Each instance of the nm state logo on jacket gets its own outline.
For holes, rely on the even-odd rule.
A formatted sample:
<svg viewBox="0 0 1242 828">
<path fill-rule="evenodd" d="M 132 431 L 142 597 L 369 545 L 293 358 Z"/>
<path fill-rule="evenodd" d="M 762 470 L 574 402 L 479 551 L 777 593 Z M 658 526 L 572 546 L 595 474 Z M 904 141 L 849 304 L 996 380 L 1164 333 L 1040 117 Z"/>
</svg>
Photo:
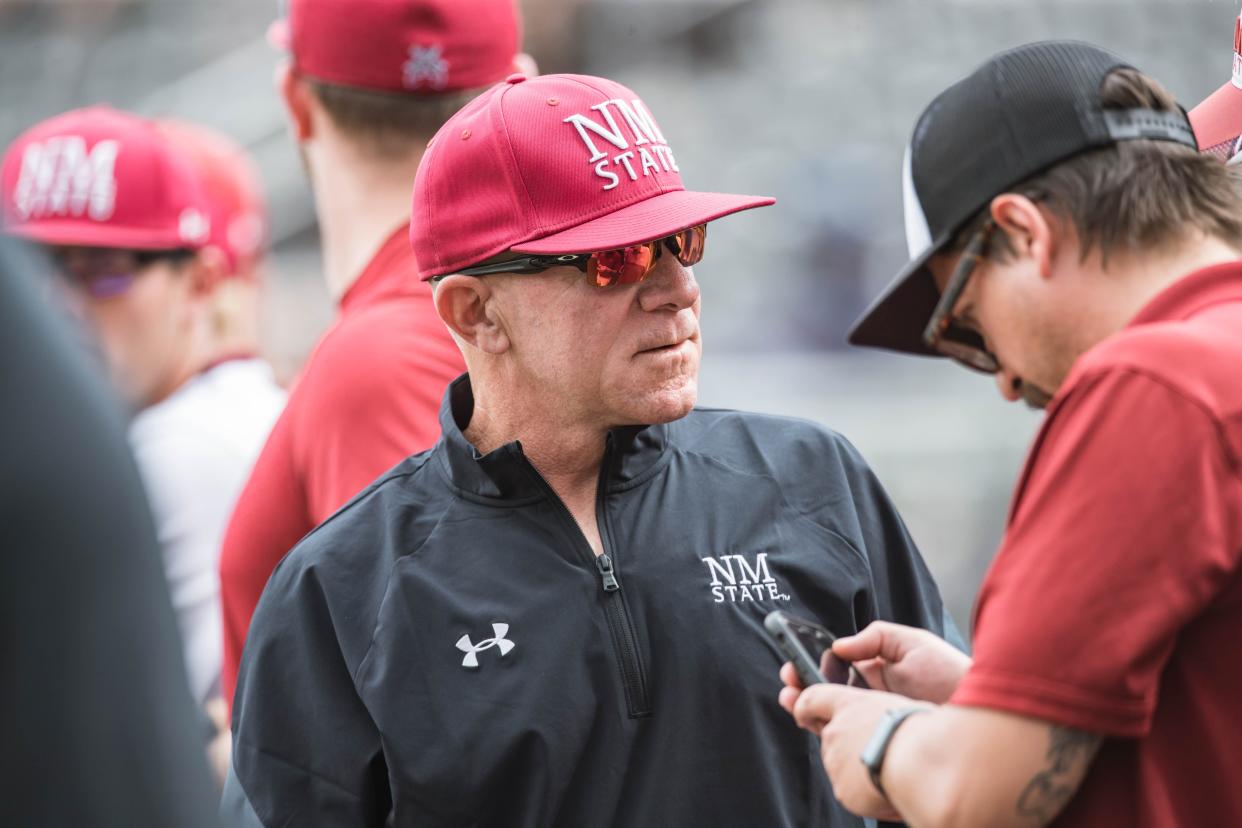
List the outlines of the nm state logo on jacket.
<svg viewBox="0 0 1242 828">
<path fill-rule="evenodd" d="M 711 592 L 715 603 L 769 600 L 790 601 L 790 596 L 782 592 L 768 565 L 768 553 L 756 553 L 753 564 L 743 555 L 739 554 L 700 558 L 709 570 Z"/>
</svg>

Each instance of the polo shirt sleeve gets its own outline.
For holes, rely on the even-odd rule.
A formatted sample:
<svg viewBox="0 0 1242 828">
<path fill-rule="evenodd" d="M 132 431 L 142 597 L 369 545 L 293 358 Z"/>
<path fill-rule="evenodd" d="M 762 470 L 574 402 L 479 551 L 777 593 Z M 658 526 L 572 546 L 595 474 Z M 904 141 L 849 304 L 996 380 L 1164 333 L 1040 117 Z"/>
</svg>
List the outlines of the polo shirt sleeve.
<svg viewBox="0 0 1242 828">
<path fill-rule="evenodd" d="M 1236 478 L 1238 471 L 1210 411 L 1162 381 L 1130 369 L 1114 369 L 1084 378 L 1049 414 L 1018 489 L 1008 531 L 982 589 L 976 613 L 973 666 L 951 700 L 955 704 L 988 707 L 1111 736 L 1140 737 L 1150 729 L 1163 670 L 1181 629 L 1225 589 L 1238 565 Z"/>
</svg>

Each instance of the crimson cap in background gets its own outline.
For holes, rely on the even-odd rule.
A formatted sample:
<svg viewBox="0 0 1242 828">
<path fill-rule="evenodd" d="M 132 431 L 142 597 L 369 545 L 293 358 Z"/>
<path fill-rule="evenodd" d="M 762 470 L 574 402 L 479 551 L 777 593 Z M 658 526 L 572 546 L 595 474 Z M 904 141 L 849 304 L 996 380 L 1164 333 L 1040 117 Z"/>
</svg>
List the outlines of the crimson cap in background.
<svg viewBox="0 0 1242 828">
<path fill-rule="evenodd" d="M 287 14 L 269 27 L 268 41 L 290 52 L 296 70 L 313 78 L 332 84 L 383 91 L 433 94 L 487 87 L 513 71 L 514 59 L 520 50 L 521 26 L 515 0 L 287 0 Z"/>
<path fill-rule="evenodd" d="M 210 229 L 209 213 L 201 187 L 191 165 L 159 131 L 151 120 L 103 106 L 70 111 L 39 123 L 18 137 L 7 149 L 0 172 L 0 225 L 4 233 L 48 245 L 84 246 L 127 249 L 198 249 L 207 241 Z"/>
<path fill-rule="evenodd" d="M 515 74 L 466 105 L 437 132 L 424 155 L 415 180 L 410 237 L 422 280 L 452 273 L 507 250 L 540 256 L 608 250 L 657 239 L 735 212 L 774 203 L 769 197 L 686 191 L 681 180 L 679 162 L 648 108 L 634 92 L 612 80 L 582 75 L 549 75 L 531 79 Z"/>
<path fill-rule="evenodd" d="M 1242 14 L 1234 22 L 1234 47 L 1232 77 L 1211 95 L 1193 109 L 1189 114 L 1201 151 L 1217 155 L 1222 161 L 1230 161 L 1242 147 L 1242 86 Z"/>
<path fill-rule="evenodd" d="M 207 244 L 217 247 L 223 252 L 227 261 L 229 277 L 253 275 L 253 266 L 262 257 L 267 235 L 266 210 L 259 171 L 255 162 L 241 146 L 225 135 L 201 125 L 172 119 L 161 119 L 157 123 L 161 132 L 172 141 L 191 163 L 199 179 L 207 205 L 210 229 Z"/>
</svg>

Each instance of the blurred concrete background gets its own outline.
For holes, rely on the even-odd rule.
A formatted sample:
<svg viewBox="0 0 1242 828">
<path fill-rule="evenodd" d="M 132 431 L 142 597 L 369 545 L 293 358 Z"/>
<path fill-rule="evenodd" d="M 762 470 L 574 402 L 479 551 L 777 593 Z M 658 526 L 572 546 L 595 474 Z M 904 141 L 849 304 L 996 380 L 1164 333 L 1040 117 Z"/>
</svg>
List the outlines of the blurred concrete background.
<svg viewBox="0 0 1242 828">
<path fill-rule="evenodd" d="M 688 187 L 775 195 L 779 205 L 713 224 L 707 256 L 696 271 L 704 290 L 705 357 L 701 402 L 804 416 L 827 424 L 850 438 L 867 455 L 904 514 L 963 629 L 967 629 L 973 594 L 1003 529 L 1009 493 L 1039 415 L 1002 403 L 988 380 L 939 362 L 845 350 L 847 325 L 905 260 L 900 201 L 900 159 L 914 119 L 934 94 L 998 49 L 1049 37 L 1077 38 L 1112 48 L 1167 84 L 1189 108 L 1229 77 L 1235 3 L 1216 0 L 732 0 L 525 0 L 527 48 L 544 70 L 608 74 L 641 94 L 675 149 Z M 268 274 L 267 347 L 281 377 L 292 377 L 333 312 L 320 279 L 313 210 L 293 142 L 288 138 L 270 77 L 280 57 L 264 40 L 278 5 L 264 0 L 0 0 L 0 140 L 6 143 L 31 123 L 70 108 L 97 102 L 200 121 L 229 133 L 254 152 L 265 176 L 275 243 Z"/>
</svg>

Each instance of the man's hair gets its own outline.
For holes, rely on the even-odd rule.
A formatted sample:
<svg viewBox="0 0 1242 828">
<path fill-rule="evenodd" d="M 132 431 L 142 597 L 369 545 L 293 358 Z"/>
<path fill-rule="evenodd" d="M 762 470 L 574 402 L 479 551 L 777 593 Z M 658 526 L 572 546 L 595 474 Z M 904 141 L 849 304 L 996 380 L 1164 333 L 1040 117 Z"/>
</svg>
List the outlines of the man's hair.
<svg viewBox="0 0 1242 828">
<path fill-rule="evenodd" d="M 398 161 L 408 157 L 413 150 L 422 148 L 446 121 L 482 90 L 476 89 L 437 95 L 417 95 L 385 92 L 326 83 L 312 78 L 305 78 L 306 83 L 338 129 L 367 153 L 382 161 Z"/>
<path fill-rule="evenodd" d="M 1104 262 L 1114 252 L 1140 253 L 1159 249 L 1184 239 L 1190 231 L 1197 230 L 1242 249 L 1242 168 L 1225 166 L 1216 158 L 1179 143 L 1152 140 L 1129 140 L 1081 153 L 1007 189 L 1036 199 L 1060 219 L 1073 223 L 1084 260 L 1097 244 Z M 1176 99 L 1155 80 L 1133 69 L 1125 68 L 1112 71 L 1103 82 L 1101 97 L 1105 109 L 1147 108 L 1159 111 L 1180 112 Z M 950 249 L 961 250 L 990 217 L 990 203 L 960 229 Z M 1013 252 L 1003 232 L 993 235 L 988 255 L 1002 260 Z"/>
</svg>

